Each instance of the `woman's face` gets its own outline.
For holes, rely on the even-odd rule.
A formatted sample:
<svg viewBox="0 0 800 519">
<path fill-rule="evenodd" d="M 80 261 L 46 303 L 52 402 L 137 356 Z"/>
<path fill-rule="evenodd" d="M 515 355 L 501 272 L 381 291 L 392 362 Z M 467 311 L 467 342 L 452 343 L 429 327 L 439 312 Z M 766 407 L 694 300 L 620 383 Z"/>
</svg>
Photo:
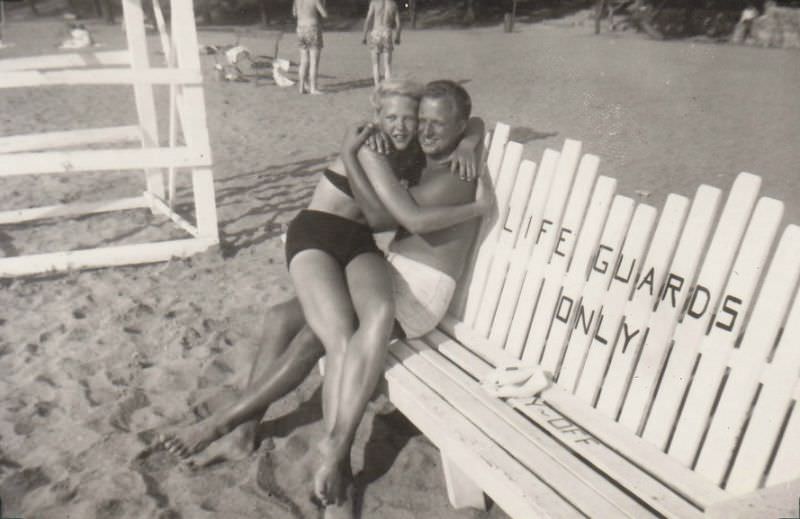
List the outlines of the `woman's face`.
<svg viewBox="0 0 800 519">
<path fill-rule="evenodd" d="M 382 99 L 377 117 L 379 126 L 382 131 L 390 137 L 395 148 L 399 150 L 406 149 L 416 136 L 418 102 L 410 97 L 397 95 L 390 95 Z"/>
</svg>

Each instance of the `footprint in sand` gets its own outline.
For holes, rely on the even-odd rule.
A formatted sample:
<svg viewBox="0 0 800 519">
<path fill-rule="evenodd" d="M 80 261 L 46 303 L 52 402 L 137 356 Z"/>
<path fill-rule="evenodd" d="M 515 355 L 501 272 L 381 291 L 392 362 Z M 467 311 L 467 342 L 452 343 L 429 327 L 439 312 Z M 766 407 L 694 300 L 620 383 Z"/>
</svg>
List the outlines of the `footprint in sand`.
<svg viewBox="0 0 800 519">
<path fill-rule="evenodd" d="M 150 401 L 145 392 L 140 389 L 135 389 L 132 395 L 122 401 L 117 407 L 109 419 L 109 423 L 118 430 L 124 432 L 130 432 L 131 416 L 134 412 L 150 405 Z"/>
</svg>

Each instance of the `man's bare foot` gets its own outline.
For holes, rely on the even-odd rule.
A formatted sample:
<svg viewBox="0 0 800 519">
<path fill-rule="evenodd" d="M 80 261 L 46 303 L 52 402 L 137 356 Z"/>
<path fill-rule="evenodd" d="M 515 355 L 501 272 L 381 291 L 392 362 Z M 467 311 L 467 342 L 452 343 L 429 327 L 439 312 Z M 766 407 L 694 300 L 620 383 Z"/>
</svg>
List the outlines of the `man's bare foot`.
<svg viewBox="0 0 800 519">
<path fill-rule="evenodd" d="M 322 95 L 324 92 L 320 90 L 316 89 L 311 89 L 310 92 L 311 95 Z"/>
<path fill-rule="evenodd" d="M 306 94 L 308 91 L 306 85 L 301 83 L 298 88 L 300 94 Z"/>
<path fill-rule="evenodd" d="M 212 442 L 221 436 L 214 424 L 209 420 L 205 420 L 188 426 L 173 426 L 159 433 L 157 437 L 157 442 L 171 453 L 178 456 L 183 459 L 187 459 L 191 456 L 205 449 Z"/>
<path fill-rule="evenodd" d="M 256 423 L 250 422 L 241 425 L 228 435 L 217 440 L 212 443 L 205 449 L 192 456 L 191 462 L 193 466 L 198 468 L 225 461 L 239 461 L 247 458 L 251 456 L 255 450 L 255 433 Z"/>
</svg>

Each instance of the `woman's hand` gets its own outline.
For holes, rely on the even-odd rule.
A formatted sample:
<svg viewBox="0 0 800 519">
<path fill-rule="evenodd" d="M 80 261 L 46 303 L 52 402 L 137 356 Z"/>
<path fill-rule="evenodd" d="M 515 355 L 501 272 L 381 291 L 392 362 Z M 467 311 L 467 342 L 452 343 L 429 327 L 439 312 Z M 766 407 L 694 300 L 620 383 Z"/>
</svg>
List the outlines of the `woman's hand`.
<svg viewBox="0 0 800 519">
<path fill-rule="evenodd" d="M 450 163 L 451 173 L 458 175 L 461 180 L 468 181 L 474 180 L 478 175 L 478 166 L 475 151 L 472 146 L 465 145 L 462 141 L 450 155 L 448 159 Z"/>
<path fill-rule="evenodd" d="M 487 215 L 494 209 L 496 202 L 496 195 L 489 174 L 485 172 L 478 176 L 476 192 L 476 203 L 483 216 Z"/>
<path fill-rule="evenodd" d="M 382 155 L 387 155 L 393 151 L 394 147 L 389 137 L 382 131 L 374 127 L 372 132 L 368 137 L 365 144 L 373 151 Z"/>
<path fill-rule="evenodd" d="M 343 154 L 347 153 L 355 155 L 368 138 L 373 132 L 373 124 L 362 122 L 349 127 L 345 134 L 341 151 Z"/>
</svg>

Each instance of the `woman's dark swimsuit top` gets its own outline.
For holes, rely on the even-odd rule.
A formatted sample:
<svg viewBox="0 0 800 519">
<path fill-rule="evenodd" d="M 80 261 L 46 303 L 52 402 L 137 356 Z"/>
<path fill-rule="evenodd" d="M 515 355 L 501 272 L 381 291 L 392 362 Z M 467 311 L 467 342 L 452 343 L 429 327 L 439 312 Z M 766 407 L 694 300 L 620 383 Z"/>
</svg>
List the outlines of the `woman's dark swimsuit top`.
<svg viewBox="0 0 800 519">
<path fill-rule="evenodd" d="M 386 156 L 397 178 L 406 182 L 409 187 L 417 185 L 426 164 L 425 156 L 415 138 L 406 150 L 398 151 L 394 151 Z M 354 198 L 348 177 L 339 173 L 326 168 L 322 174 L 338 189 L 350 198 Z"/>
</svg>

